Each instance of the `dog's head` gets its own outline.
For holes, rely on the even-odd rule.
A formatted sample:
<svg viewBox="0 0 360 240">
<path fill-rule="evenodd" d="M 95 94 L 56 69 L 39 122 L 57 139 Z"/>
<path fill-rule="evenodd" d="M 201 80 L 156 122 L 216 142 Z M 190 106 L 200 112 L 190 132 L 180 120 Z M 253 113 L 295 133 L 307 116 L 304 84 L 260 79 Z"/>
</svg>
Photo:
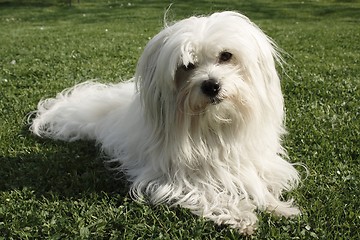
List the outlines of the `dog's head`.
<svg viewBox="0 0 360 240">
<path fill-rule="evenodd" d="M 166 115 L 185 115 L 189 116 L 200 115 L 214 116 L 216 120 L 228 122 L 233 120 L 234 116 L 239 117 L 244 121 L 248 119 L 259 119 L 263 121 L 263 115 L 270 115 L 277 124 L 281 123 L 283 115 L 283 100 L 280 87 L 280 82 L 275 67 L 278 56 L 275 45 L 261 30 L 246 17 L 236 12 L 221 12 L 205 17 L 190 17 L 165 28 L 148 43 L 139 61 L 135 78 L 145 111 L 155 121 L 166 121 L 171 119 Z"/>
</svg>

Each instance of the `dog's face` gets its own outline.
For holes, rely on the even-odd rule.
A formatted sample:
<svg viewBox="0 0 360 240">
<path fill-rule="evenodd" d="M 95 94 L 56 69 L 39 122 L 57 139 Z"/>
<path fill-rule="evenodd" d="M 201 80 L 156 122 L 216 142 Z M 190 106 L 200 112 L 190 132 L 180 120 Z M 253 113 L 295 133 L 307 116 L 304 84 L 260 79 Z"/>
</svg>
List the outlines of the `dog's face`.
<svg viewBox="0 0 360 240">
<path fill-rule="evenodd" d="M 229 90 L 236 85 L 233 81 L 241 81 L 241 68 L 236 57 L 230 50 L 223 50 L 219 52 L 212 51 L 199 53 L 197 53 L 193 60 L 185 65 L 184 63 L 177 68 L 175 75 L 175 83 L 179 98 L 179 106 L 183 106 L 184 102 L 188 102 L 188 106 L 187 110 L 194 113 L 203 111 L 208 105 L 216 105 L 229 98 L 234 97 L 230 94 L 237 94 Z"/>
<path fill-rule="evenodd" d="M 222 111 L 222 117 L 231 119 L 231 115 L 255 117 L 265 111 L 273 111 L 281 120 L 283 104 L 279 81 L 275 68 L 276 52 L 273 44 L 266 35 L 247 18 L 240 14 L 232 12 L 223 12 L 214 14 L 208 17 L 192 17 L 178 22 L 162 31 L 151 40 L 146 47 L 137 67 L 136 78 L 145 109 L 157 119 L 162 115 L 169 113 L 173 110 L 190 115 L 197 115 L 210 111 L 216 114 Z M 157 107 L 157 113 L 153 113 Z"/>
</svg>

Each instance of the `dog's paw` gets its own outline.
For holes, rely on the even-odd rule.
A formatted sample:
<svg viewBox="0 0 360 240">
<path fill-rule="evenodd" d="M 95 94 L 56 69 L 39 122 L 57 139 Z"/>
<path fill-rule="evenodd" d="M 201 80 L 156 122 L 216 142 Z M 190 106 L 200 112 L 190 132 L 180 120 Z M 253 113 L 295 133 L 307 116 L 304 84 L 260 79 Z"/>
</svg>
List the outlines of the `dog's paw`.
<svg viewBox="0 0 360 240">
<path fill-rule="evenodd" d="M 245 214 L 244 215 L 241 219 L 237 219 L 237 223 L 234 227 L 238 230 L 238 232 L 244 235 L 252 235 L 255 231 L 257 228 L 257 224 L 258 220 L 255 214 L 251 212 L 249 212 Z"/>
<path fill-rule="evenodd" d="M 216 221 L 219 224 L 223 224 L 228 225 L 232 228 L 239 232 L 240 234 L 245 235 L 251 235 L 254 233 L 257 228 L 257 224 L 258 220 L 256 216 L 253 212 L 242 212 L 241 215 L 236 217 L 232 216 L 224 216 Z"/>
</svg>

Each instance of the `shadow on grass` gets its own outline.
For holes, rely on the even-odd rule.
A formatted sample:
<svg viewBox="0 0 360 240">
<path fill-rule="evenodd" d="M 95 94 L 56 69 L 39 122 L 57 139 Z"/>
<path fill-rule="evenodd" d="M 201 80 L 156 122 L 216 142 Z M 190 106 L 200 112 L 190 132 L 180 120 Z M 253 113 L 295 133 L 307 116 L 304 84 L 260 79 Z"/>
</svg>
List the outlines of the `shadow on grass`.
<svg viewBox="0 0 360 240">
<path fill-rule="evenodd" d="M 55 195 L 61 198 L 74 198 L 86 196 L 93 193 L 120 194 L 125 197 L 129 189 L 128 183 L 123 175 L 106 169 L 104 162 L 93 142 L 83 142 L 67 143 L 49 140 L 37 139 L 38 145 L 40 144 L 47 150 L 40 154 L 35 154 L 31 153 L 27 154 L 19 154 L 15 157 L 8 157 L 0 156 L 2 177 L 0 179 L 0 191 L 4 191 L 27 188 L 33 190 L 37 196 L 42 196 Z M 35 138 L 29 133 L 22 133 L 28 138 Z"/>
<path fill-rule="evenodd" d="M 43 1 L 25 0 L 0 0 L 0 8 L 6 8 L 4 7 L 10 8 L 29 7 L 48 7 L 53 6 L 57 3 L 54 1 Z"/>
</svg>

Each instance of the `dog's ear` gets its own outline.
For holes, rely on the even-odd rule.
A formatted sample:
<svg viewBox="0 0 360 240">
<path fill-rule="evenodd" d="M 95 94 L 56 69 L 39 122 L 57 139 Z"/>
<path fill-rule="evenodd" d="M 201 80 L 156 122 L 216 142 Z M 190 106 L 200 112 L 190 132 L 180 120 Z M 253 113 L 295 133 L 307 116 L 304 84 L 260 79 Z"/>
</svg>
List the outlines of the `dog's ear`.
<svg viewBox="0 0 360 240">
<path fill-rule="evenodd" d="M 163 89 L 166 81 L 168 77 L 165 71 L 168 71 L 169 63 L 164 61 L 161 56 L 165 54 L 163 51 L 168 39 L 169 32 L 165 29 L 164 29 L 148 42 L 138 62 L 135 77 L 136 88 L 140 95 L 141 102 L 144 108 L 145 116 L 155 123 L 162 122 L 163 120 L 164 102 L 166 98 L 163 94 L 170 94 L 168 89 Z"/>
<path fill-rule="evenodd" d="M 152 84 L 154 84 L 153 79 L 157 68 L 159 55 L 164 44 L 166 35 L 164 31 L 159 32 L 154 38 L 149 41 L 144 50 L 138 62 L 135 77 L 136 84 L 138 91 L 142 92 L 142 89 L 146 89 L 148 91 Z"/>
<path fill-rule="evenodd" d="M 220 18 L 228 23 L 226 27 L 231 27 L 233 32 L 233 37 L 229 40 L 236 41 L 233 45 L 237 46 L 239 58 L 242 63 L 242 69 L 247 69 L 252 83 L 262 101 L 272 111 L 281 123 L 283 116 L 284 106 L 279 76 L 277 72 L 276 65 L 282 66 L 283 61 L 280 54 L 280 50 L 272 39 L 265 34 L 258 26 L 245 16 L 236 12 L 223 12 L 221 13 L 214 14 L 214 16 Z"/>
</svg>

